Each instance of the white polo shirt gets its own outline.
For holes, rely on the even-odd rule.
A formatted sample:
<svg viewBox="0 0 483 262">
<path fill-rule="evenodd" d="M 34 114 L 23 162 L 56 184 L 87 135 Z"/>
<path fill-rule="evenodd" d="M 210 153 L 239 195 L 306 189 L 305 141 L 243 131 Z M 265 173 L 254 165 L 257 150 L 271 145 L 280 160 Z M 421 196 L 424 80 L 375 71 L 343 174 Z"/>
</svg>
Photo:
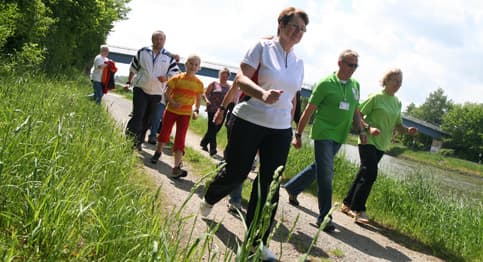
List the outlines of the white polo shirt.
<svg viewBox="0 0 483 262">
<path fill-rule="evenodd" d="M 304 74 L 304 67 L 303 60 L 297 57 L 292 50 L 285 52 L 279 42 L 278 37 L 271 40 L 263 39 L 247 52 L 242 62 L 256 69 L 260 65 L 258 76 L 258 83 L 264 90 L 274 89 L 283 90 L 283 93 L 278 101 L 272 104 L 267 104 L 258 99 L 254 98 L 236 105 L 232 113 L 240 118 L 257 125 L 269 128 L 278 129 L 286 129 L 291 127 L 291 111 L 293 106 L 292 101 L 297 91 L 301 90 Z"/>
</svg>

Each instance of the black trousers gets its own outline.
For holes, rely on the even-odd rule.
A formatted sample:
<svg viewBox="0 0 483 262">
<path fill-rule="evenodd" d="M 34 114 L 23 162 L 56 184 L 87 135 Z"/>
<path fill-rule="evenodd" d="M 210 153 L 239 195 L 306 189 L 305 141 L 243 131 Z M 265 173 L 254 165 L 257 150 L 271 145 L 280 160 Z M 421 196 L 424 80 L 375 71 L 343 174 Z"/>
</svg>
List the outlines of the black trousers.
<svg viewBox="0 0 483 262">
<path fill-rule="evenodd" d="M 161 95 L 153 95 L 147 94 L 141 89 L 143 88 L 135 87 L 133 89 L 133 107 L 132 116 L 127 125 L 127 134 L 134 136 L 135 144 L 139 145 L 143 143 L 145 138 L 146 132 L 148 130 L 152 123 L 153 114 L 158 110 L 159 104 L 161 100 Z"/>
<path fill-rule="evenodd" d="M 216 137 L 223 124 L 218 125 L 214 123 L 213 122 L 215 112 L 208 112 L 208 127 L 207 131 L 202 139 L 200 143 L 200 145 L 204 147 L 208 145 L 210 146 L 209 150 L 211 154 L 215 154 L 217 151 L 217 144 Z"/>
<path fill-rule="evenodd" d="M 259 153 L 260 163 L 259 174 L 252 184 L 252 190 L 247 210 L 246 222 L 247 227 L 257 226 L 262 220 L 254 221 L 255 213 L 258 200 L 262 202 L 262 208 L 267 198 L 275 169 L 280 166 L 285 166 L 288 155 L 292 133 L 291 128 L 285 129 L 273 129 L 260 126 L 231 115 L 235 117 L 226 150 L 226 158 L 227 164 L 225 168 L 218 173 L 214 180 L 208 187 L 205 197 L 205 201 L 210 204 L 215 204 L 227 195 L 244 181 L 250 172 L 253 160 L 258 150 Z M 266 232 L 262 232 L 260 236 L 254 236 L 258 239 L 261 238 L 265 245 L 271 230 L 267 230 Z M 276 187 L 271 203 L 278 203 L 279 195 L 279 187 Z M 271 215 L 269 229 L 272 226 L 276 212 L 277 206 L 275 206 Z M 258 192 L 258 184 L 260 184 L 260 192 Z"/>
<path fill-rule="evenodd" d="M 357 211 L 366 211 L 366 203 L 373 185 L 376 180 L 378 171 L 378 164 L 384 154 L 384 152 L 377 149 L 374 145 L 366 144 L 360 144 L 358 145 L 361 164 L 358 172 L 346 196 L 343 201 L 345 205 L 349 206 L 352 210 Z"/>
</svg>

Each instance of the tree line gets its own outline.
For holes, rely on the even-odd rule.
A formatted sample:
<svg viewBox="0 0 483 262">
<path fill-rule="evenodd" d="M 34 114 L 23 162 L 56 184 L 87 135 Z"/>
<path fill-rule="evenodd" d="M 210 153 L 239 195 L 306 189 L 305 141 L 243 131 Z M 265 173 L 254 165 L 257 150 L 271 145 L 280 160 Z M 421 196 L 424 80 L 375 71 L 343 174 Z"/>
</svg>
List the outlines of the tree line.
<svg viewBox="0 0 483 262">
<path fill-rule="evenodd" d="M 422 105 L 417 106 L 413 103 L 409 104 L 405 110 L 404 114 L 411 116 L 438 126 L 444 131 L 451 135 L 443 139 L 443 154 L 457 157 L 477 162 L 482 160 L 483 146 L 483 103 L 472 103 L 456 104 L 444 94 L 443 88 L 439 88 L 435 91 L 430 93 Z M 402 140 L 404 144 L 413 146 L 419 149 L 428 149 L 431 145 L 432 139 L 428 136 L 420 133 L 415 139 L 408 136 L 403 136 Z"/>
<path fill-rule="evenodd" d="M 99 53 L 99 46 L 104 43 L 109 32 L 112 28 L 115 21 L 126 19 L 128 10 L 127 3 L 131 0 L 8 0 L 0 2 L 0 71 L 4 73 L 29 68 L 35 69 L 39 68 L 43 71 L 62 73 L 72 69 L 83 70 L 89 67 L 94 54 Z"/>
</svg>

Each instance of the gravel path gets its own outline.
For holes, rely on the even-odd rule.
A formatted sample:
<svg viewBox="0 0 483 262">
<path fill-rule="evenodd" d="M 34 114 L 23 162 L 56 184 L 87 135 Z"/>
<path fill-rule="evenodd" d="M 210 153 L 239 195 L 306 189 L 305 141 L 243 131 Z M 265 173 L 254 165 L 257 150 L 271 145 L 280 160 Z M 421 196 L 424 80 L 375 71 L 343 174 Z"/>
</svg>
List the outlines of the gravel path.
<svg viewBox="0 0 483 262">
<path fill-rule="evenodd" d="M 390 234 L 387 230 L 376 225 L 360 226 L 354 223 L 352 219 L 336 210 L 333 215 L 336 228 L 336 232 L 329 234 L 321 232 L 317 243 L 311 250 L 308 261 L 320 261 L 325 258 L 331 261 L 443 261 L 438 258 L 431 256 L 429 252 L 407 238 Z M 305 253 L 317 231 L 315 224 L 318 209 L 316 197 L 306 194 L 299 195 L 300 207 L 294 207 L 288 204 L 288 197 L 285 190 L 281 189 L 277 220 L 280 224 L 275 233 L 270 243 L 270 249 L 283 261 L 298 261 L 299 257 Z M 241 220 L 227 211 L 227 201 L 223 200 L 216 205 L 208 219 L 202 219 L 196 215 L 199 207 L 201 193 L 199 190 L 188 202 L 182 213 L 188 217 L 186 224 L 188 229 L 195 223 L 195 237 L 202 235 L 212 223 L 222 222 L 214 240 L 213 247 L 218 249 L 222 253 L 226 251 L 230 252 L 236 250 L 236 241 L 243 239 L 243 224 Z M 155 147 L 146 143 L 140 156 L 144 164 L 144 171 L 156 184 L 161 186 L 163 197 L 163 205 L 168 210 L 172 210 L 179 206 L 189 195 L 191 189 L 199 180 L 203 174 L 196 174 L 185 160 L 185 167 L 189 173 L 188 177 L 174 181 L 168 177 L 173 163 L 173 157 L 168 153 L 163 155 L 160 161 L 155 165 L 148 163 Z M 102 97 L 107 109 L 117 123 L 124 128 L 127 122 L 132 106 L 132 102 L 114 93 L 110 93 Z M 188 147 L 198 150 L 200 137 L 188 131 L 186 142 Z M 287 241 L 288 232 L 294 227 L 293 236 Z M 209 154 L 201 150 L 199 151 L 210 159 Z M 292 225 L 297 221 L 296 227 Z M 221 148 L 218 152 L 222 152 Z"/>
</svg>

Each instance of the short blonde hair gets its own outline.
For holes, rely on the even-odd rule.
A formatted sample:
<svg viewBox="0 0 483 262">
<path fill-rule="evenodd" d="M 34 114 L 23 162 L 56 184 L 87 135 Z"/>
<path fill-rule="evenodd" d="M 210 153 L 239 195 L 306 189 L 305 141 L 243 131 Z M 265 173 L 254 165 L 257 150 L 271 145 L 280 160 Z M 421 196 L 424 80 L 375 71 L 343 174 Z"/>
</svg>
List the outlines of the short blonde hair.
<svg viewBox="0 0 483 262">
<path fill-rule="evenodd" d="M 100 45 L 100 52 L 109 51 L 109 49 L 108 45 L 104 44 L 102 45 Z"/>
<path fill-rule="evenodd" d="M 392 68 L 385 72 L 381 80 L 380 81 L 381 86 L 386 86 L 388 80 L 392 77 L 396 75 L 401 75 L 402 77 L 402 73 L 401 69 L 397 68 Z"/>
<path fill-rule="evenodd" d="M 201 59 L 198 55 L 194 54 L 190 55 L 189 55 L 186 60 L 186 62 L 187 62 L 191 61 L 196 60 L 201 64 Z"/>
</svg>

